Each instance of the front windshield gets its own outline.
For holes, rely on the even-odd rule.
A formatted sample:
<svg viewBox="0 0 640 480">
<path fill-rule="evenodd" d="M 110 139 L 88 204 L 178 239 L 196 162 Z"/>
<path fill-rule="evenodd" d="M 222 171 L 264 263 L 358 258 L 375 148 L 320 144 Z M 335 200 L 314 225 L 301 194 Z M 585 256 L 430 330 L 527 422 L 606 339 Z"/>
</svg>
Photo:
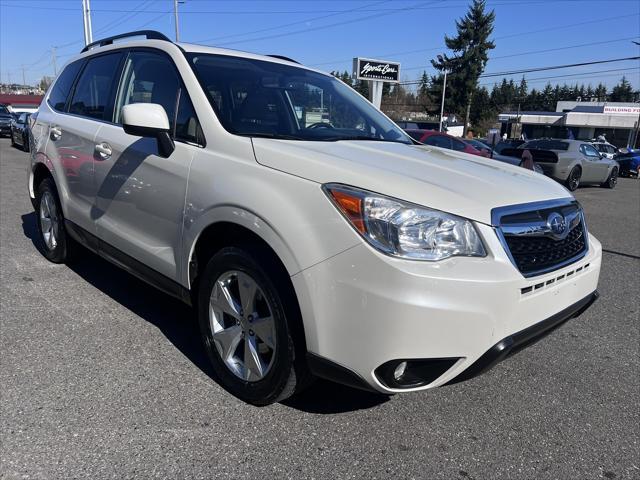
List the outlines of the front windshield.
<svg viewBox="0 0 640 480">
<path fill-rule="evenodd" d="M 277 63 L 246 58 L 219 55 L 192 53 L 187 56 L 217 115 L 224 128 L 230 132 L 239 135 L 313 141 L 366 140 L 388 141 L 412 144 L 410 138 L 355 91 L 335 78 L 301 68 Z"/>
</svg>

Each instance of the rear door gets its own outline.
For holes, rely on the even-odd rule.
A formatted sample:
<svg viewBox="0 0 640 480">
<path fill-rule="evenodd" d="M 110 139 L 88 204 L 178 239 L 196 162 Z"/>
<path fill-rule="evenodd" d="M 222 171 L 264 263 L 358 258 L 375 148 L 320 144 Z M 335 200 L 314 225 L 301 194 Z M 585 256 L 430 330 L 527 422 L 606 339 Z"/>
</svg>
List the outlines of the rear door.
<svg viewBox="0 0 640 480">
<path fill-rule="evenodd" d="M 167 277 L 177 279 L 183 215 L 188 174 L 192 158 L 203 142 L 200 127 L 191 102 L 172 59 L 161 51 L 149 49 L 132 49 L 124 62 L 122 79 L 116 99 L 112 123 L 102 126 L 94 145 L 100 145 L 102 151 L 111 153 L 96 156 L 95 176 L 97 192 L 95 216 L 98 237 L 111 246 Z M 122 107 L 132 103 L 154 103 L 163 106 L 169 119 L 176 148 L 169 158 L 159 157 L 156 139 L 138 137 L 125 133 L 121 125 Z"/>
<path fill-rule="evenodd" d="M 94 222 L 92 218 L 95 195 L 93 172 L 94 138 L 109 112 L 113 93 L 113 88 L 122 55 L 119 51 L 77 61 L 67 66 L 54 86 L 48 100 L 50 109 L 39 112 L 38 122 L 46 122 L 48 127 L 46 149 L 46 154 L 54 166 L 66 219 L 90 232 L 95 233 Z"/>
</svg>

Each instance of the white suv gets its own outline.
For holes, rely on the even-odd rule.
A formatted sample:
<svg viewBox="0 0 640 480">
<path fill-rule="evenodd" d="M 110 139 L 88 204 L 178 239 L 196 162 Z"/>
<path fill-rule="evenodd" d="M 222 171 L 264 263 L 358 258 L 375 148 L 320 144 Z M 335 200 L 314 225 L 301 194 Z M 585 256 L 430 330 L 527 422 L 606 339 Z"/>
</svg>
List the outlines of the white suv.
<svg viewBox="0 0 640 480">
<path fill-rule="evenodd" d="M 28 186 L 37 214 L 44 255 L 53 262 L 66 262 L 79 243 L 169 294 L 195 306 L 205 346 L 221 385 L 237 396 L 256 405 L 285 399 L 316 376 L 387 394 L 435 387 L 474 376 L 588 307 L 595 300 L 601 259 L 601 244 L 587 232 L 582 209 L 565 188 L 535 172 L 459 152 L 415 145 L 404 132 L 351 88 L 329 75 L 300 65 L 290 59 L 177 43 L 156 32 L 146 31 L 105 39 L 89 46 L 62 71 L 35 116 Z"/>
</svg>

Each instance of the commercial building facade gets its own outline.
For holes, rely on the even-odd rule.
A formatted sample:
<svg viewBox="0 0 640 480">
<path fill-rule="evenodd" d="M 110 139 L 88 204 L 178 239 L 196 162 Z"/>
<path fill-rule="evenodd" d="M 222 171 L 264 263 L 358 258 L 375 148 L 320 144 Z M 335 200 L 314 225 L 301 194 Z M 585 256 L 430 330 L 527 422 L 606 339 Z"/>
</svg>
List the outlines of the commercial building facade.
<svg viewBox="0 0 640 480">
<path fill-rule="evenodd" d="M 499 115 L 499 120 L 501 124 L 501 134 L 505 133 L 511 138 L 523 136 L 528 139 L 545 137 L 562 138 L 571 138 L 583 140 L 592 140 L 604 134 L 608 141 L 618 147 L 625 147 L 629 146 L 637 148 L 640 142 L 640 136 L 638 132 L 640 121 L 640 103 L 562 101 L 557 103 L 556 112 L 525 111 L 521 112 L 504 112 Z"/>
</svg>

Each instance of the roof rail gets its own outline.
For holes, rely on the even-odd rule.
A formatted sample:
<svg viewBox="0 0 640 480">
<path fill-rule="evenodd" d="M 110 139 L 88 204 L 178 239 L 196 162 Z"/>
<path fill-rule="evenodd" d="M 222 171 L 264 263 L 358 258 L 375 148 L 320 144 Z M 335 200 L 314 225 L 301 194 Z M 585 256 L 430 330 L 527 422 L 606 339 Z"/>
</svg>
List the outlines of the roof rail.
<svg viewBox="0 0 640 480">
<path fill-rule="evenodd" d="M 161 33 L 157 31 L 151 30 L 139 30 L 141 31 L 136 31 L 117 35 L 98 40 L 87 45 L 81 50 L 81 54 L 89 50 L 94 47 L 99 46 L 99 47 L 113 44 L 113 41 L 124 38 L 140 36 L 144 36 L 148 39 L 162 40 L 165 41 L 172 42 L 168 37 Z"/>
<path fill-rule="evenodd" d="M 281 55 L 273 54 L 269 54 L 271 55 L 267 55 L 267 56 L 278 59 L 288 61 L 294 63 L 299 64 L 301 63 L 297 61 L 285 56 Z"/>
</svg>

